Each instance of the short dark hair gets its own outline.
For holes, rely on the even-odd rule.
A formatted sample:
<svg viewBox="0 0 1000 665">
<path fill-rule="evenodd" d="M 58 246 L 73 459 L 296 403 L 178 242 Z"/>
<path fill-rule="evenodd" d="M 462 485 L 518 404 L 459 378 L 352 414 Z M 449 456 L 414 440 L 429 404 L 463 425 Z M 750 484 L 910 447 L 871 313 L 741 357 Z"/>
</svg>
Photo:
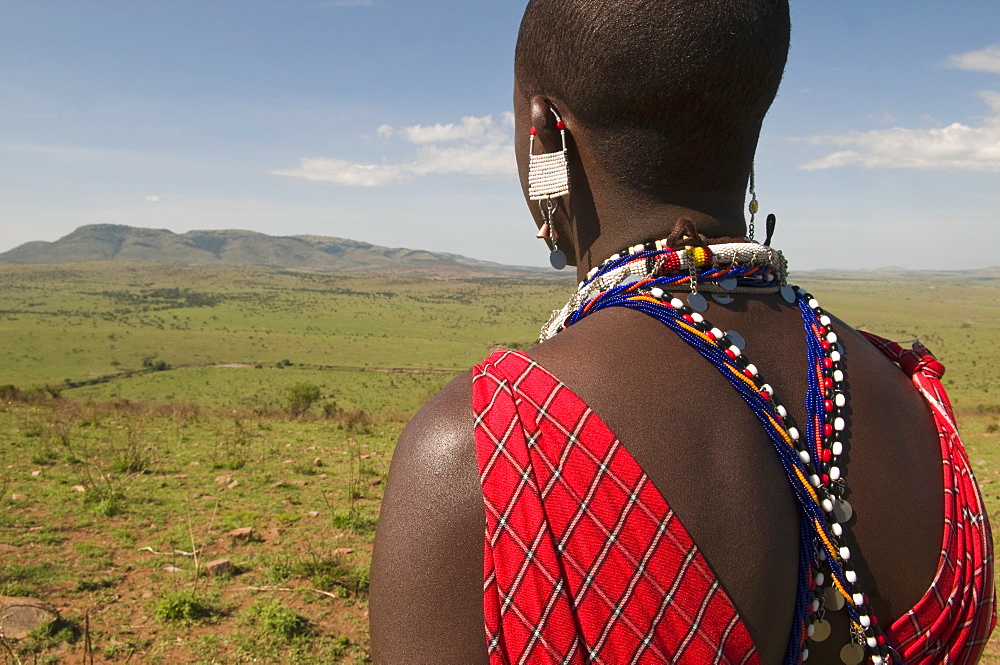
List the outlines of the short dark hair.
<svg viewBox="0 0 1000 665">
<path fill-rule="evenodd" d="M 544 94 L 565 105 L 568 113 L 585 127 L 604 169 L 627 186 L 653 195 L 670 189 L 719 190 L 745 185 L 763 118 L 776 93 L 787 56 L 790 34 L 788 0 L 530 0 L 521 23 L 515 58 L 515 72 L 522 94 Z"/>
</svg>

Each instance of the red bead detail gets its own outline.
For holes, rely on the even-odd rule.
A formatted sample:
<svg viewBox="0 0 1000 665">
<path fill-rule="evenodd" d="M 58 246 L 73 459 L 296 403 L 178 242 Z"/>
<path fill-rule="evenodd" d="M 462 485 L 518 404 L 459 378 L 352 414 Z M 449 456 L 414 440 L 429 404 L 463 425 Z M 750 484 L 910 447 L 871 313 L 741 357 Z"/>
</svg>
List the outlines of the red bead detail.
<svg viewBox="0 0 1000 665">
<path fill-rule="evenodd" d="M 766 391 L 761 390 L 763 391 L 760 391 L 761 397 L 766 401 L 770 401 L 771 397 L 769 393 Z"/>
<path fill-rule="evenodd" d="M 833 361 L 831 358 L 827 357 L 823 359 L 823 364 L 824 368 L 829 369 L 833 367 Z"/>
<path fill-rule="evenodd" d="M 821 340 L 821 347 L 825 350 L 829 350 L 831 347 L 830 343 L 826 340 L 825 339 Z"/>
<path fill-rule="evenodd" d="M 884 645 L 885 643 L 885 639 L 884 635 L 880 634 L 876 636 L 877 643 L 880 645 Z"/>
<path fill-rule="evenodd" d="M 754 377 L 753 373 L 748 369 L 746 369 L 742 371 L 747 378 L 754 378 Z"/>
<path fill-rule="evenodd" d="M 536 127 L 531 127 L 530 131 L 530 135 L 532 136 L 536 136 L 537 135 L 537 131 Z"/>
<path fill-rule="evenodd" d="M 735 360 L 736 356 L 735 351 L 734 353 L 731 349 L 727 349 L 726 348 L 725 353 L 730 359 L 731 360 Z"/>
<path fill-rule="evenodd" d="M 823 429 L 824 436 L 828 437 L 832 436 L 833 432 L 833 426 L 829 423 L 825 423 Z"/>
<path fill-rule="evenodd" d="M 834 402 L 831 400 L 824 400 L 824 409 L 827 413 L 832 411 L 834 406 Z"/>
<path fill-rule="evenodd" d="M 556 126 L 557 129 L 561 131 L 566 129 L 566 126 L 564 122 L 560 120 L 561 121 L 557 121 Z"/>
<path fill-rule="evenodd" d="M 833 379 L 829 377 L 825 377 L 823 381 L 824 387 L 828 389 L 832 388 L 833 384 Z"/>
<path fill-rule="evenodd" d="M 832 451 L 828 448 L 824 448 L 821 454 L 821 458 L 823 462 L 828 462 L 832 460 Z"/>
<path fill-rule="evenodd" d="M 830 481 L 829 475 L 825 474 L 821 474 L 821 481 L 823 485 L 828 485 Z"/>
<path fill-rule="evenodd" d="M 689 314 L 686 314 L 682 315 L 682 318 L 689 323 L 694 323 L 694 321 L 693 317 Z"/>
</svg>

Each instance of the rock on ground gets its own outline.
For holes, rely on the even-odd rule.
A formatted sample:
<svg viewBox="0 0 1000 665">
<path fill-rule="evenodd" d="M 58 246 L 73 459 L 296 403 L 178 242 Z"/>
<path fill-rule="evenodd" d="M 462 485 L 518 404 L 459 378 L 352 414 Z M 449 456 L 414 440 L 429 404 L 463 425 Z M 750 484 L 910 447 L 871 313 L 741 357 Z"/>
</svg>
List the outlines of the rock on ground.
<svg viewBox="0 0 1000 665">
<path fill-rule="evenodd" d="M 214 576 L 221 575 L 229 575 L 235 573 L 235 568 L 231 561 L 227 559 L 220 559 L 209 562 L 205 564 L 205 570 L 210 574 Z"/>
<path fill-rule="evenodd" d="M 43 602 L 33 598 L 0 596 L 0 631 L 6 638 L 19 639 L 26 637 L 32 632 L 59 618 L 59 614 L 54 608 Z"/>
</svg>

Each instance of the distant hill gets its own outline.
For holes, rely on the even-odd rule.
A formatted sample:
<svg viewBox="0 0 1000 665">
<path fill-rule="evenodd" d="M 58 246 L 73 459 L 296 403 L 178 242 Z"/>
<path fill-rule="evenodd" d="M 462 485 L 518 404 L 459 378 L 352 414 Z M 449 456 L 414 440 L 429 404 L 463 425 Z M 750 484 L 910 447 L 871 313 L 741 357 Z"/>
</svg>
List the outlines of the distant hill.
<svg viewBox="0 0 1000 665">
<path fill-rule="evenodd" d="M 794 271 L 790 273 L 789 280 L 822 281 L 869 281 L 873 283 L 895 281 L 939 281 L 951 283 L 987 283 L 1000 282 L 1000 265 L 978 269 L 958 270 L 915 270 L 898 267 L 889 267 L 867 270 L 845 270 L 837 269 Z"/>
<path fill-rule="evenodd" d="M 416 270 L 424 274 L 450 274 L 492 272 L 537 272 L 533 268 L 509 266 L 454 254 L 386 247 L 348 239 L 309 235 L 279 237 L 243 230 L 205 230 L 177 234 L 165 229 L 149 229 L 120 225 L 98 224 L 84 226 L 53 242 L 37 241 L 25 243 L 0 255 L 0 264 L 31 264 L 105 261 L 140 262 L 202 266 L 252 266 L 299 270 L 325 271 L 390 270 L 395 269 Z"/>
</svg>

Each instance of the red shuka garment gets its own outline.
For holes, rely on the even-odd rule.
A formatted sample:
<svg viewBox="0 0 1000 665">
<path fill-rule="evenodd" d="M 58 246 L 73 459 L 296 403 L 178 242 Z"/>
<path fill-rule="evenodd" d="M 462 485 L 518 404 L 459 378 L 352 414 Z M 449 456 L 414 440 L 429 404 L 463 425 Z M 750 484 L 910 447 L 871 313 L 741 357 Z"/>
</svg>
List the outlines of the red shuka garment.
<svg viewBox="0 0 1000 665">
<path fill-rule="evenodd" d="M 601 663 L 760 664 L 759 657 L 745 624 L 688 533 L 634 459 L 597 415 L 575 394 L 522 352 L 497 352 L 474 369 L 473 395 L 476 449 L 486 511 L 484 554 L 484 607 L 488 653 L 492 665 L 520 663 Z M 971 663 L 976 661 L 995 622 L 992 568 L 992 542 L 986 513 L 956 430 L 950 405 L 939 381 L 943 368 L 922 346 L 910 352 L 871 335 L 869 339 L 908 373 L 930 403 L 939 432 L 944 468 L 945 519 L 942 552 L 934 582 L 918 604 L 885 631 L 905 663 Z"/>
</svg>

